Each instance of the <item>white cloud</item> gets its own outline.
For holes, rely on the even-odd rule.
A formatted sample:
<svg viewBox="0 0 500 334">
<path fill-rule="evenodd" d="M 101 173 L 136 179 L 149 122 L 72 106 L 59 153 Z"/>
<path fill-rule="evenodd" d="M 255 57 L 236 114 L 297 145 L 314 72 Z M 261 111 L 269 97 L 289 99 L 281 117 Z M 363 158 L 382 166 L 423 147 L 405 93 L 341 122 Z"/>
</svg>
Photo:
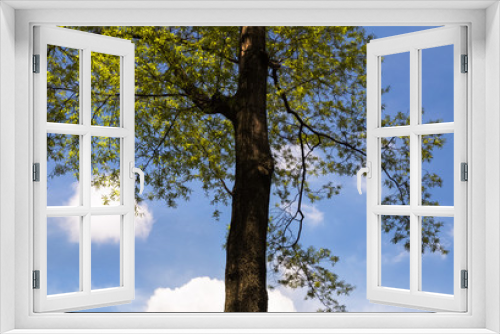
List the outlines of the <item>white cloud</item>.
<svg viewBox="0 0 500 334">
<path fill-rule="evenodd" d="M 196 277 L 181 287 L 173 289 L 167 288 L 157 288 L 147 302 L 145 312 L 223 312 L 224 308 L 225 288 L 224 282 L 220 280 L 207 277 Z M 269 297 L 268 312 L 297 312 L 291 299 L 285 296 L 278 290 L 272 290 L 268 292 Z"/>
<path fill-rule="evenodd" d="M 452 242 L 454 239 L 454 227 L 452 224 L 445 234 L 446 238 L 447 238 L 446 241 L 450 243 L 452 246 Z"/>
<path fill-rule="evenodd" d="M 294 161 L 300 161 L 301 154 L 300 147 L 299 145 L 285 145 L 280 152 L 275 152 L 274 156 L 275 158 L 275 167 L 278 169 L 284 170 L 288 170 L 296 167 L 294 166 L 296 165 L 290 166 L 289 164 L 290 162 L 287 163 L 286 156 L 291 158 L 292 156 Z"/>
<path fill-rule="evenodd" d="M 152 211 L 149 210 L 147 203 L 143 203 L 138 206 L 138 210 L 139 216 L 135 216 L 135 232 L 136 238 L 145 239 L 148 237 L 154 223 L 154 219 L 153 216 Z"/>
<path fill-rule="evenodd" d="M 281 151 L 274 152 L 275 162 L 276 169 L 289 170 L 297 168 L 300 164 L 302 154 L 300 145 L 296 144 L 297 145 L 286 145 L 282 147 Z M 307 156 L 309 152 L 309 155 L 307 161 L 311 164 L 311 161 L 319 158 L 319 155 L 314 152 L 311 153 L 307 146 L 305 146 L 304 154 Z"/>
<path fill-rule="evenodd" d="M 318 226 L 324 222 L 324 212 L 320 210 L 314 205 L 302 204 L 302 212 L 304 215 L 304 223 L 314 227 Z M 297 202 L 292 203 L 292 204 L 285 208 L 285 211 L 292 215 L 294 215 L 297 209 Z"/>
<path fill-rule="evenodd" d="M 101 243 L 118 243 L 120 240 L 120 216 L 93 216 L 91 223 L 91 238 L 92 242 Z M 135 217 L 135 234 L 136 238 L 146 239 L 151 231 L 154 221 L 153 215 L 146 203 L 143 203 L 138 206 L 138 211 L 140 215 Z M 79 224 L 74 224 L 74 217 L 69 217 L 60 221 L 59 227 L 67 233 L 70 242 L 78 243 L 80 236 Z M 105 206 L 102 202 L 102 197 L 110 194 L 111 188 L 91 188 L 91 202 L 93 206 Z M 74 194 L 65 205 L 69 206 L 78 206 L 80 202 L 79 197 L 78 183 L 73 183 Z M 119 205 L 117 201 L 110 200 L 109 205 Z"/>
<path fill-rule="evenodd" d="M 322 223 L 323 223 L 324 219 L 324 212 L 323 212 L 318 209 L 317 209 L 315 205 L 306 205 L 304 204 L 302 209 L 306 218 L 306 222 L 310 223 L 312 226 L 316 226 Z"/>
<path fill-rule="evenodd" d="M 454 225 L 449 223 L 454 218 L 437 217 L 437 220 L 444 220 L 444 227 L 441 231 L 439 235 L 440 243 L 441 248 L 449 251 L 453 251 L 454 244 L 453 239 L 454 241 Z M 426 258 L 432 258 L 437 260 L 448 261 L 453 261 L 453 257 L 451 253 L 446 254 L 442 254 L 440 250 L 438 250 L 435 252 L 431 252 L 428 249 L 422 256 Z"/>
<path fill-rule="evenodd" d="M 186 284 L 178 288 L 173 289 L 167 288 L 157 288 L 147 302 L 146 312 L 221 312 L 224 308 L 224 282 L 206 277 L 198 277 L 193 279 Z"/>
<path fill-rule="evenodd" d="M 295 308 L 294 303 L 290 298 L 284 295 L 278 290 L 268 290 L 269 301 L 268 302 L 268 312 L 296 312 L 296 308 Z"/>
<path fill-rule="evenodd" d="M 403 249 L 399 251 L 395 250 L 391 252 L 385 252 L 382 256 L 382 262 L 385 264 L 395 264 L 399 263 L 403 261 L 408 261 L 409 257 L 409 252 L 404 249 Z"/>
<path fill-rule="evenodd" d="M 398 263 L 409 258 L 409 252 L 405 250 L 402 250 L 400 253 L 395 256 L 392 260 L 393 263 Z"/>
<path fill-rule="evenodd" d="M 293 306 L 297 310 L 293 312 L 315 312 L 319 309 L 324 308 L 324 306 L 319 300 L 315 299 L 305 299 L 307 292 L 307 288 L 298 288 L 294 289 L 287 287 L 281 286 L 277 286 L 274 291 L 278 291 L 287 298 L 289 298 L 293 302 Z"/>
</svg>

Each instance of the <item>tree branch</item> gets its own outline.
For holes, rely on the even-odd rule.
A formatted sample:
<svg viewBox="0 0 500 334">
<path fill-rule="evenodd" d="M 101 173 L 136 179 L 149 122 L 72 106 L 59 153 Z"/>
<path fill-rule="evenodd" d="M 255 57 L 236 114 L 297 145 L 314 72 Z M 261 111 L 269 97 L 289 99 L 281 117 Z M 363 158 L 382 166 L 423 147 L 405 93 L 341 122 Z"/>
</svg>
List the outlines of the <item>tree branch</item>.
<svg viewBox="0 0 500 334">
<path fill-rule="evenodd" d="M 226 192 L 232 197 L 233 197 L 233 193 L 228 187 L 225 181 L 221 176 L 217 174 L 214 167 L 212 163 L 208 157 L 209 157 L 209 153 L 208 153 L 200 142 L 201 141 L 197 140 L 200 145 L 199 146 L 205 154 L 205 155 L 207 158 L 209 166 L 213 172 L 213 174 L 219 181 L 223 187 Z"/>
<path fill-rule="evenodd" d="M 148 166 L 156 154 L 158 154 L 159 149 L 165 142 L 171 130 L 176 122 L 177 119 L 182 112 L 182 109 L 175 114 L 174 118 L 169 127 L 165 132 L 164 136 L 162 138 L 153 150 L 153 154 L 147 162 L 143 168 L 145 170 Z"/>
<path fill-rule="evenodd" d="M 279 64 L 273 63 L 270 66 L 275 87 L 280 92 L 280 97 L 283 102 L 286 111 L 294 117 L 299 124 L 299 140 L 301 149 L 302 169 L 301 183 L 299 193 L 298 207 L 296 212 L 284 229 L 288 229 L 290 222 L 296 220 L 297 216 L 300 215 L 299 224 L 299 229 L 297 237 L 295 241 L 291 246 L 292 247 L 296 245 L 300 238 L 304 216 L 301 207 L 302 199 L 307 168 L 305 162 L 304 149 L 304 145 L 302 137 L 304 133 L 304 127 L 318 137 L 318 143 L 314 147 L 318 146 L 321 142 L 321 138 L 326 138 L 355 152 L 364 159 L 366 157 L 366 153 L 362 150 L 354 146 L 347 141 L 342 141 L 327 134 L 320 132 L 305 122 L 299 114 L 299 113 L 292 109 L 289 103 L 286 93 L 282 91 L 279 82 L 278 71 L 280 67 Z M 402 202 L 406 204 L 403 191 L 401 188 L 403 186 L 398 183 L 386 168 L 382 167 L 383 171 L 392 182 L 394 182 L 398 190 Z"/>
<path fill-rule="evenodd" d="M 180 79 L 179 81 L 181 89 L 188 95 L 199 110 L 206 114 L 221 114 L 229 119 L 233 119 L 233 108 L 231 108 L 232 97 L 228 97 L 221 94 L 215 94 L 211 97 L 198 87 L 194 83 L 184 70 L 178 59 L 173 59 L 168 55 L 162 47 L 161 51 L 170 68 L 174 73 L 174 75 Z"/>
<path fill-rule="evenodd" d="M 286 94 L 283 92 L 279 95 L 284 104 L 287 113 L 292 114 L 297 121 L 302 126 L 306 128 L 314 134 L 319 138 L 320 137 L 326 138 L 340 145 L 342 145 L 358 153 L 363 157 L 366 156 L 365 152 L 355 147 L 349 143 L 344 141 L 341 141 L 322 132 L 318 131 L 304 121 L 297 112 L 292 109 L 289 104 Z M 272 67 L 272 75 L 275 86 L 278 91 L 281 91 L 279 80 L 277 73 L 278 69 Z"/>
</svg>

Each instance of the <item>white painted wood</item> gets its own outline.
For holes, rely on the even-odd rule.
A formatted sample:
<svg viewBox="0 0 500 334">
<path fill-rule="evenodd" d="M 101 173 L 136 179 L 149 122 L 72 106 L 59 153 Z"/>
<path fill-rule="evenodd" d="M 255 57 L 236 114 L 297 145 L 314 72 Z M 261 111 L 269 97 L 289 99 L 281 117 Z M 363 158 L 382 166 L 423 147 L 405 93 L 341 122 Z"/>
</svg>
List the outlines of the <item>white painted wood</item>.
<svg viewBox="0 0 500 334">
<path fill-rule="evenodd" d="M 40 163 L 40 182 L 35 185 L 34 197 L 35 205 L 34 219 L 35 225 L 35 250 L 34 269 L 40 270 L 40 289 L 34 290 L 34 312 L 66 311 L 78 310 L 129 302 L 134 298 L 134 222 L 135 210 L 134 180 L 129 179 L 126 161 L 134 163 L 134 46 L 129 41 L 59 28 L 45 27 L 35 27 L 34 52 L 40 55 L 40 73 L 34 76 L 35 106 L 35 145 L 34 149 L 35 161 Z M 47 63 L 47 45 L 55 45 L 64 46 L 79 50 L 80 56 L 80 125 L 47 123 L 46 117 Z M 80 216 L 80 292 L 55 295 L 47 295 L 47 240 L 46 221 L 47 217 L 63 217 L 66 216 Z M 60 133 L 80 136 L 80 205 L 75 207 L 47 207 L 46 191 L 47 177 L 46 137 L 48 133 Z M 91 125 L 91 52 L 102 52 L 121 56 L 121 107 L 120 114 L 123 119 L 121 128 L 115 128 Z M 92 240 L 91 231 L 92 216 L 121 214 L 120 287 L 102 290 L 92 290 L 91 255 Z M 91 159 L 92 151 L 91 142 L 92 136 L 100 136 L 120 138 L 121 202 L 120 206 L 91 207 Z"/>
<path fill-rule="evenodd" d="M 380 206 L 380 191 L 377 183 L 380 179 L 380 164 L 379 141 L 378 137 L 371 135 L 375 129 L 380 128 L 380 117 L 381 113 L 380 106 L 380 91 L 373 86 L 367 85 L 367 115 L 376 115 L 373 117 L 367 117 L 367 162 L 371 163 L 372 169 L 372 178 L 367 179 L 367 207 L 372 208 Z M 370 298 L 369 293 L 379 285 L 381 278 L 380 256 L 381 252 L 378 241 L 381 229 L 380 222 L 380 215 L 368 209 L 367 212 L 367 236 L 374 236 L 372 237 L 367 237 L 367 288 L 368 298 Z M 381 74 L 380 58 L 370 53 L 371 45 L 367 44 L 367 77 L 376 80 L 376 86 L 380 86 L 380 72 Z"/>
<path fill-rule="evenodd" d="M 377 137 L 385 137 L 406 136 L 410 136 L 411 133 L 419 135 L 424 134 L 430 135 L 431 134 L 437 134 L 454 133 L 454 124 L 451 122 L 447 122 L 445 123 L 441 123 L 425 124 L 391 127 L 380 127 L 373 130 L 373 135 Z"/>
<path fill-rule="evenodd" d="M 419 217 L 412 212 L 410 215 L 410 266 L 409 270 L 410 288 L 410 292 L 413 294 L 418 291 L 421 275 L 419 268 L 420 258 L 420 244 L 419 239 L 420 235 L 419 228 Z M 410 205 L 412 208 L 420 203 L 420 180 L 421 176 L 420 165 L 420 140 L 418 135 L 413 130 L 410 134 L 410 201 Z M 415 126 L 419 124 L 419 116 L 420 80 L 419 65 L 420 61 L 419 56 L 420 51 L 416 48 L 409 49 L 410 57 L 410 126 Z"/>
<path fill-rule="evenodd" d="M 391 205 L 377 205 L 371 208 L 371 212 L 372 212 L 378 215 L 410 215 L 412 212 L 418 216 L 426 216 L 449 217 L 453 217 L 455 209 L 451 206 L 423 206 L 415 205 L 417 206 Z"/>
<path fill-rule="evenodd" d="M 461 181 L 461 163 L 469 163 L 468 153 L 467 132 L 467 94 L 468 86 L 467 81 L 469 75 L 473 75 L 472 67 L 469 67 L 469 74 L 461 74 L 461 54 L 467 54 L 467 29 L 461 26 L 454 41 L 454 76 L 455 80 L 454 95 L 454 104 L 455 108 L 454 115 L 455 130 L 454 137 L 454 204 L 455 208 L 454 225 L 454 268 L 455 272 L 454 279 L 454 296 L 463 303 L 460 307 L 460 311 L 466 311 L 467 289 L 461 289 L 461 277 L 457 274 L 462 270 L 469 270 L 469 266 L 467 262 L 467 227 L 468 223 L 467 216 L 467 199 L 468 186 L 472 180 L 465 182 Z"/>
<path fill-rule="evenodd" d="M 127 293 L 129 300 L 134 299 L 135 273 L 135 226 L 134 222 L 135 216 L 135 179 L 130 178 L 130 166 L 135 166 L 135 136 L 134 132 L 135 120 L 135 44 L 128 44 L 128 52 L 121 59 L 121 90 L 124 94 L 120 94 L 120 106 L 122 106 L 121 115 L 121 126 L 131 133 L 127 136 L 122 136 L 121 143 L 121 182 L 122 192 L 128 196 L 121 196 L 122 205 L 127 209 L 128 213 L 122 216 L 121 233 L 122 231 L 121 248 L 121 283 L 123 288 L 129 288 Z"/>
<path fill-rule="evenodd" d="M 92 136 L 99 136 L 116 138 L 120 138 L 129 136 L 134 134 L 128 129 L 120 128 L 99 126 L 83 125 L 75 124 L 53 123 L 48 122 L 46 126 L 47 133 L 68 134 L 81 135 L 89 134 Z"/>
<path fill-rule="evenodd" d="M 374 302 L 433 310 L 459 311 L 463 312 L 467 310 L 467 289 L 461 289 L 461 281 L 460 271 L 467 268 L 467 183 L 460 180 L 460 164 L 467 161 L 467 134 L 466 130 L 467 108 L 467 75 L 461 73 L 461 54 L 466 54 L 466 27 L 455 26 L 434 29 L 392 37 L 372 40 L 367 47 L 368 76 L 367 83 L 367 143 L 367 155 L 372 164 L 374 178 L 368 183 L 367 214 L 367 298 Z M 421 125 L 421 50 L 444 45 L 454 45 L 454 122 L 439 124 L 429 124 Z M 454 217 L 454 266 L 453 295 L 447 296 L 422 291 L 421 254 L 421 226 L 422 216 L 434 216 Z M 437 133 L 454 133 L 454 207 L 433 207 L 421 205 L 421 135 Z M 381 88 L 380 57 L 401 52 L 410 52 L 410 126 L 381 128 L 380 94 Z M 410 290 L 388 288 L 381 285 L 381 240 L 380 217 L 385 214 L 409 215 L 410 222 Z M 380 205 L 381 182 L 379 137 L 410 136 L 410 206 L 394 206 Z"/>
<path fill-rule="evenodd" d="M 159 1 L 149 0 L 130 0 L 126 1 L 108 0 L 101 0 L 97 2 L 90 0 L 74 0 L 61 3 L 56 0 L 49 1 L 25 0 L 4 0 L 15 9 L 86 9 L 90 8 L 107 9 L 134 9 L 138 8 L 155 10 L 162 9 L 172 10 L 181 9 L 199 9 L 203 10 L 218 9 L 222 8 L 252 10 L 267 9 L 276 9 L 280 10 L 291 9 L 302 10 L 314 8 L 329 9 L 355 9 L 359 10 L 364 9 L 394 9 L 395 7 L 399 9 L 451 9 L 471 9 L 486 8 L 495 2 L 494 0 L 477 0 L 459 1 L 451 5 L 448 0 L 401 1 L 396 5 L 390 0 L 373 2 L 368 0 L 344 1 L 328 1 L 314 0 L 308 1 L 270 0 L 264 2 L 260 1 L 245 0 L 232 2 L 222 0 L 214 1 L 186 0 L 183 1 L 179 0 Z"/>
<path fill-rule="evenodd" d="M 91 215 L 88 211 L 91 205 L 91 189 L 90 187 L 92 175 L 91 156 L 91 135 L 88 131 L 80 134 L 81 145 L 80 148 L 80 168 L 82 179 L 80 182 L 80 189 L 82 189 L 82 199 L 81 197 L 82 208 L 87 211 L 83 215 L 81 222 L 80 238 L 81 242 L 80 247 L 81 252 L 80 257 L 82 261 L 80 264 L 80 277 L 82 280 L 80 283 L 82 294 L 76 296 L 70 295 L 64 299 L 64 297 L 57 299 L 51 299 L 47 295 L 47 302 L 52 301 L 53 305 L 46 306 L 46 309 L 65 310 L 77 307 L 82 306 L 82 300 L 88 304 L 89 302 L 84 300 L 87 298 L 91 290 L 91 277 L 92 279 L 91 264 Z M 91 53 L 86 42 L 86 48 L 75 46 L 75 48 L 80 50 L 81 57 L 80 72 L 81 81 L 79 86 L 80 90 L 80 113 L 79 118 L 81 126 L 88 129 L 91 125 Z M 71 38 L 65 34 L 58 39 L 71 40 L 76 40 L 76 36 Z M 67 301 L 75 304 L 69 305 L 63 303 Z"/>
<path fill-rule="evenodd" d="M 15 254 L 14 234 L 15 228 L 15 193 L 17 185 L 15 181 L 16 170 L 15 161 L 15 147 L 14 143 L 15 129 L 12 122 L 15 106 L 15 88 L 12 81 L 15 76 L 15 12 L 10 6 L 0 2 L 0 333 L 15 328 L 15 316 L 13 307 L 15 300 L 14 287 L 16 282 L 15 271 L 15 258 L 11 255 Z"/>
<path fill-rule="evenodd" d="M 77 329 L 70 330 L 66 329 L 32 330 L 34 329 L 19 329 L 7 332 L 6 334 L 85 334 L 89 333 L 102 334 L 232 334 L 236 333 L 249 334 L 368 334 L 372 333 L 377 334 L 492 334 L 496 333 L 489 330 L 477 328 L 457 329 L 386 329 L 366 329 L 362 328 L 344 329 L 338 329 L 334 328 L 326 329 L 318 329 L 302 328 L 300 329 L 266 328 L 244 329 L 210 328 L 205 329 L 195 328 L 181 329 L 143 329 L 139 330 L 135 329 L 103 329 L 91 330 L 83 332 Z"/>
<path fill-rule="evenodd" d="M 73 206 L 51 206 L 47 207 L 47 217 L 53 217 L 76 216 L 84 216 L 89 213 L 93 215 L 123 215 L 129 212 L 130 208 L 122 205 L 118 206 L 109 206 L 97 207 L 79 206 L 81 207 Z"/>
<path fill-rule="evenodd" d="M 486 248 L 486 272 L 484 276 L 484 285 L 487 292 L 485 297 L 486 311 L 485 317 L 486 327 L 496 332 L 500 332 L 500 270 L 499 266 L 500 260 L 500 243 L 497 239 L 500 235 L 500 195 L 500 174 L 499 170 L 500 162 L 500 133 L 499 129 L 500 124 L 500 76 L 500 24 L 500 2 L 497 2 L 486 11 L 486 25 L 490 33 L 486 38 L 486 79 L 487 83 L 485 92 L 486 112 L 485 118 L 487 119 L 485 130 L 487 138 L 485 145 L 486 157 L 486 164 L 485 173 L 487 180 L 485 187 L 486 196 L 485 203 L 486 219 L 491 222 L 487 227 L 485 244 Z M 482 276 L 474 275 L 473 280 L 481 280 Z"/>
</svg>

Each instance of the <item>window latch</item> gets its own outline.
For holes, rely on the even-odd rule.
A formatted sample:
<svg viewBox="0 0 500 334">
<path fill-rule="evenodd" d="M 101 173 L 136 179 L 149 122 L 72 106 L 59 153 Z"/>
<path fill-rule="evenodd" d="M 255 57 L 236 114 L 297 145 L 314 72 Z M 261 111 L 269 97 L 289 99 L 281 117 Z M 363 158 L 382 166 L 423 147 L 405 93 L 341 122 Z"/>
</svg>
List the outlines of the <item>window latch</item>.
<svg viewBox="0 0 500 334">
<path fill-rule="evenodd" d="M 129 166 L 129 174 L 130 178 L 135 179 L 135 173 L 139 174 L 140 180 L 140 187 L 139 194 L 142 194 L 144 189 L 144 173 L 141 169 L 134 167 L 134 163 L 130 161 Z"/>
<path fill-rule="evenodd" d="M 361 186 L 361 178 L 362 174 L 367 174 L 367 178 L 371 178 L 372 173 L 371 172 L 371 162 L 367 162 L 367 163 L 366 167 L 364 167 L 358 170 L 357 175 L 357 186 L 358 192 L 361 196 L 362 193 Z"/>
</svg>

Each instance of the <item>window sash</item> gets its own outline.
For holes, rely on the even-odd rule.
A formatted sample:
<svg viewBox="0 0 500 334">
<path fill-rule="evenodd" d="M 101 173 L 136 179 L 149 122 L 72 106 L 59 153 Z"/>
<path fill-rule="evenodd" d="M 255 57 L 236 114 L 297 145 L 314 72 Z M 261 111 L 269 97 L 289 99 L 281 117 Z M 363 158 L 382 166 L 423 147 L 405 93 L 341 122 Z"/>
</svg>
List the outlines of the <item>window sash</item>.
<svg viewBox="0 0 500 334">
<path fill-rule="evenodd" d="M 466 28 L 457 26 L 439 28 L 370 41 L 367 47 L 367 160 L 372 165 L 372 178 L 367 180 L 367 298 L 373 302 L 428 310 L 467 311 L 467 290 L 461 288 L 461 278 L 460 271 L 467 268 L 467 182 L 460 182 L 460 162 L 467 162 L 466 128 L 467 86 L 467 76 L 459 72 L 461 55 L 467 53 L 465 40 Z M 454 122 L 431 124 L 420 124 L 421 89 L 420 84 L 421 50 L 445 45 L 454 45 Z M 453 295 L 447 295 L 420 291 L 422 277 L 421 272 L 421 235 L 420 216 L 437 216 L 454 217 L 454 264 Z M 421 146 L 420 135 L 454 133 L 454 206 L 441 206 L 433 207 L 421 205 Z M 410 290 L 405 290 L 381 286 L 381 215 L 410 215 Z M 395 127 L 381 127 L 381 57 L 409 51 L 410 57 L 410 125 Z M 381 157 L 380 138 L 393 136 L 410 136 L 410 205 L 381 205 Z"/>
<path fill-rule="evenodd" d="M 35 312 L 61 311 L 70 311 L 130 302 L 134 297 L 134 241 L 135 193 L 134 180 L 129 177 L 130 162 L 134 166 L 135 153 L 134 148 L 134 46 L 130 41 L 60 28 L 46 27 L 35 27 L 34 46 L 34 54 L 40 54 L 40 72 L 34 75 L 35 116 L 34 137 L 34 161 L 40 163 L 40 181 L 34 184 L 34 270 L 40 270 L 40 288 L 33 290 Z M 80 284 L 79 292 L 51 295 L 47 295 L 47 217 L 80 216 L 79 278 Z M 79 102 L 79 116 L 80 124 L 64 124 L 47 122 L 47 45 L 55 45 L 79 50 L 80 67 L 79 80 L 80 97 Z M 79 169 L 80 205 L 75 207 L 61 207 L 47 206 L 47 137 L 49 133 L 67 134 L 79 136 Z M 91 285 L 91 217 L 95 215 L 113 215 L 120 215 L 120 286 L 115 288 L 92 290 Z M 120 56 L 120 120 L 121 126 L 117 128 L 91 125 L 91 52 L 98 52 Z M 91 207 L 91 140 L 93 136 L 120 138 L 120 205 L 107 207 Z"/>
</svg>

